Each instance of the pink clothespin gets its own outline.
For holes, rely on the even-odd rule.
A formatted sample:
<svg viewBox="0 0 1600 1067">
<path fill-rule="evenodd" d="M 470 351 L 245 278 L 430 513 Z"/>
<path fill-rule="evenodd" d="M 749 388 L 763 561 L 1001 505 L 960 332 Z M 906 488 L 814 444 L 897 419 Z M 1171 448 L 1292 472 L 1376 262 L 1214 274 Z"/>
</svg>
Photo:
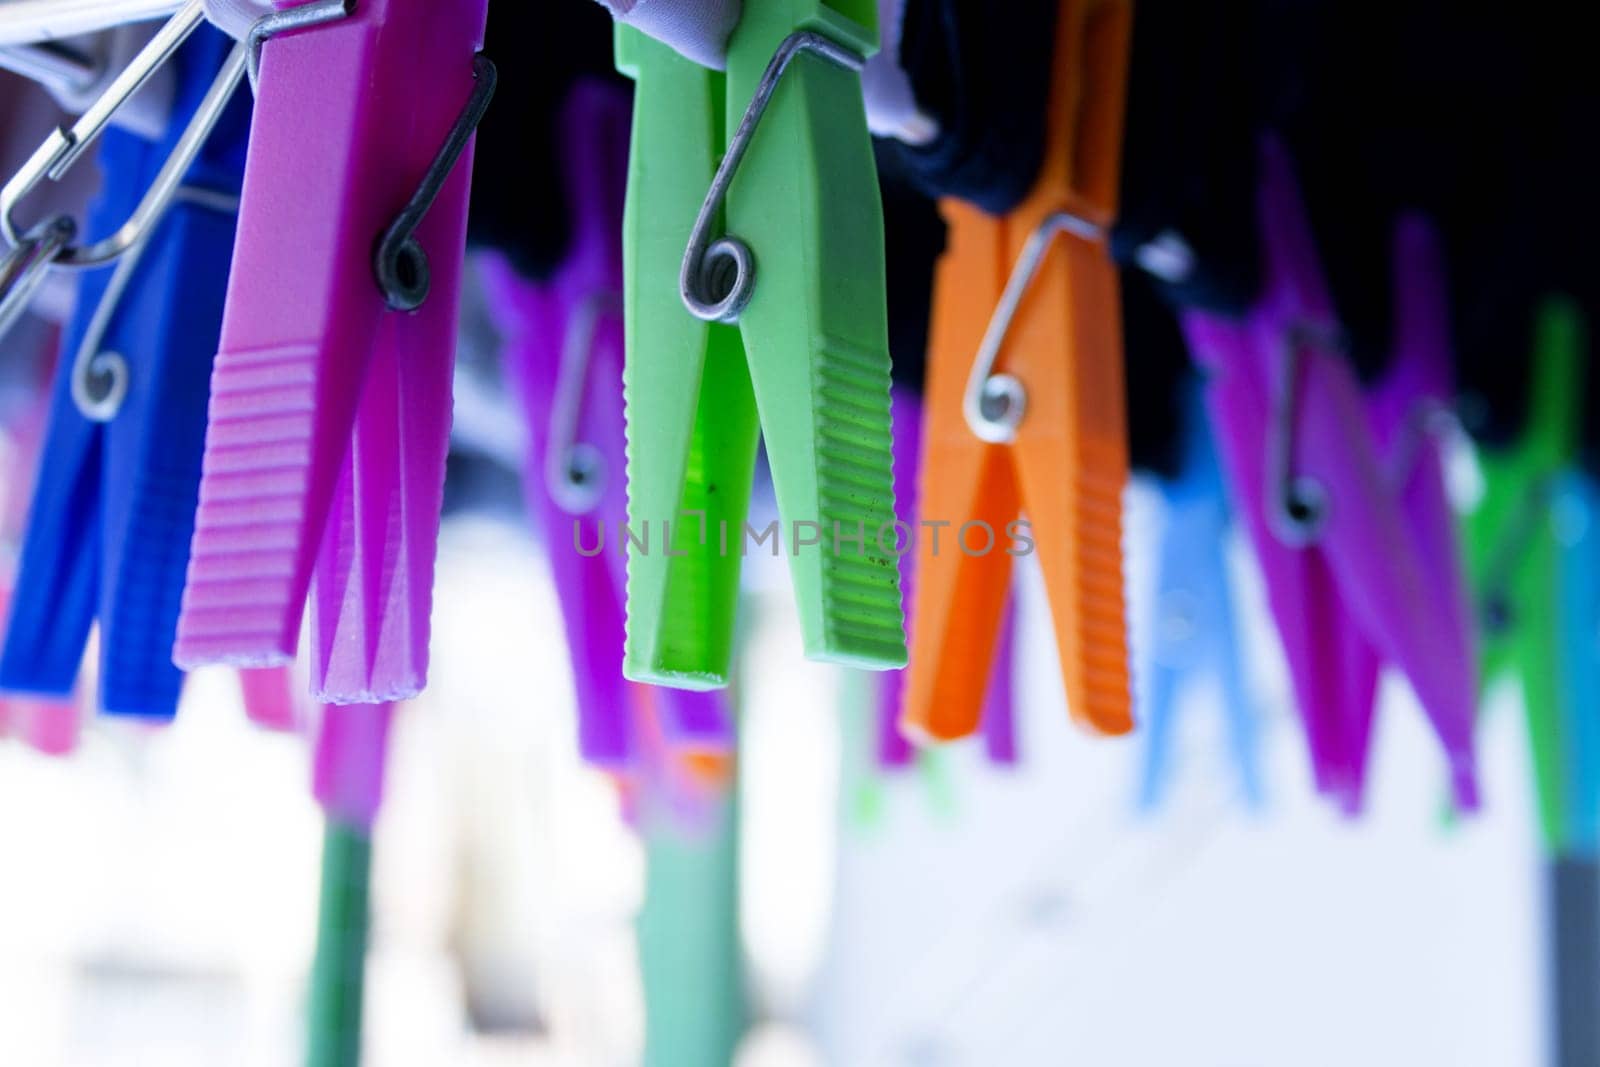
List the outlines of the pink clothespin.
<svg viewBox="0 0 1600 1067">
<path fill-rule="evenodd" d="M 285 733 L 294 733 L 300 729 L 305 718 L 293 671 L 288 667 L 245 669 L 239 672 L 244 708 L 250 721 L 260 728 Z"/>
<path fill-rule="evenodd" d="M 1399 315 L 1393 372 L 1383 386 L 1366 398 L 1340 347 L 1337 315 L 1324 280 L 1287 151 L 1274 139 L 1264 143 L 1260 213 L 1266 282 L 1262 297 L 1242 324 L 1192 312 L 1184 323 L 1196 358 L 1210 373 L 1208 400 L 1233 494 L 1259 556 L 1308 733 L 1318 785 L 1354 812 L 1361 802 L 1379 667 L 1391 664 L 1408 678 L 1446 752 L 1455 799 L 1462 808 L 1476 808 L 1478 797 L 1472 731 L 1476 681 L 1471 625 L 1457 565 L 1457 547 L 1429 420 L 1450 397 L 1442 272 L 1434 237 L 1425 224 L 1409 219 L 1397 229 L 1395 265 Z"/>
<path fill-rule="evenodd" d="M 732 748 L 732 727 L 722 693 L 649 688 L 623 679 L 625 559 L 621 529 L 626 520 L 625 449 L 622 379 L 622 221 L 631 113 L 628 92 L 602 81 L 577 82 L 562 108 L 559 120 L 571 238 L 569 252 L 552 277 L 542 283 L 520 278 L 504 258 L 490 254 L 481 260 L 487 300 L 506 341 L 505 368 L 517 391 L 529 430 L 524 493 L 536 524 L 543 533 L 563 614 L 577 697 L 580 754 L 588 761 L 620 772 L 638 768 L 645 725 L 640 717 L 649 706 L 663 747 L 677 752 L 718 754 Z"/>
<path fill-rule="evenodd" d="M 494 67 L 480 55 L 487 0 L 362 0 L 348 16 L 295 32 L 282 30 L 264 48 L 228 303 L 214 379 L 201 499 L 174 659 L 184 668 L 220 662 L 254 667 L 292 660 L 313 572 L 315 577 L 312 692 L 327 703 L 379 703 L 416 694 L 425 685 L 432 581 L 450 418 L 451 384 L 474 130 L 494 90 Z"/>
<path fill-rule="evenodd" d="M 317 729 L 313 762 L 313 793 L 331 821 L 370 832 L 382 803 L 389 736 L 394 710 L 392 704 L 362 705 L 324 706 Z"/>
</svg>

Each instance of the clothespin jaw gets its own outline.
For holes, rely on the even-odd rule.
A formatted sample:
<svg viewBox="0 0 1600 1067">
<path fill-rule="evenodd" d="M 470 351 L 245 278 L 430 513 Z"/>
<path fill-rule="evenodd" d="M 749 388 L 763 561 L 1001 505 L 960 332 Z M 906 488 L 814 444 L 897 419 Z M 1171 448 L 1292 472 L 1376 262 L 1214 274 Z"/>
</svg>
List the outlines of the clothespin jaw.
<svg viewBox="0 0 1600 1067">
<path fill-rule="evenodd" d="M 625 222 L 629 524 L 635 542 L 628 555 L 628 677 L 688 689 L 727 684 L 741 555 L 750 548 L 745 527 L 758 440 L 765 433 L 783 525 L 756 550 L 788 551 L 808 656 L 877 669 L 904 663 L 904 644 L 894 559 L 877 544 L 879 531 L 893 524 L 882 219 L 857 73 L 807 46 L 792 50 L 796 31 L 816 26 L 829 33 L 850 29 L 839 8 L 815 4 L 750 5 L 730 44 L 727 78 L 696 65 L 635 31 L 618 29 L 618 66 L 638 81 Z M 711 229 L 725 218 L 731 237 L 711 243 Z"/>
<path fill-rule="evenodd" d="M 1159 806 L 1171 777 L 1178 704 L 1185 684 L 1209 675 L 1215 680 L 1225 720 L 1231 757 L 1245 801 L 1254 808 L 1262 799 L 1255 713 L 1249 698 L 1237 639 L 1236 618 L 1227 575 L 1226 544 L 1229 516 L 1219 462 L 1199 390 L 1192 390 L 1185 410 L 1183 465 L 1176 480 L 1162 484 L 1166 513 L 1161 536 L 1152 614 L 1151 651 L 1137 705 L 1147 738 L 1140 788 L 1140 803 L 1147 809 Z"/>
<path fill-rule="evenodd" d="M 1037 188 L 1011 217 L 994 220 L 968 204 L 944 203 L 951 241 L 939 269 L 930 357 L 922 496 L 925 518 L 953 523 L 941 546 L 922 537 L 906 729 L 933 740 L 958 738 L 975 732 L 1014 552 L 1037 550 L 1049 593 L 1070 710 L 1077 722 L 1104 734 L 1131 730 L 1121 550 L 1121 496 L 1128 474 L 1118 281 L 1104 237 L 1115 214 L 1132 8 L 1125 0 L 1066 0 L 1058 24 L 1055 77 L 1045 161 Z M 986 523 L 997 541 L 983 554 L 953 543 L 956 525 Z M 1031 528 L 1016 525 L 1024 512 Z"/>
<path fill-rule="evenodd" d="M 347 18 L 273 39 L 265 46 L 234 266 L 215 377 L 200 510 L 175 655 L 180 664 L 270 665 L 292 659 L 313 571 L 320 567 L 315 673 L 321 698 L 369 703 L 420 689 L 426 668 L 427 611 L 438 517 L 436 507 L 448 415 L 438 404 L 448 394 L 469 170 L 470 132 L 462 123 L 485 107 L 493 70 L 477 59 L 485 18 L 485 0 L 364 0 Z M 413 227 L 414 239 L 390 246 L 404 226 Z"/>
<path fill-rule="evenodd" d="M 1574 740 L 1563 711 L 1573 697 L 1562 688 L 1562 621 L 1558 607 L 1564 584 L 1552 515 L 1553 491 L 1576 451 L 1584 393 L 1584 331 L 1581 313 L 1571 301 L 1554 298 L 1543 305 L 1537 318 L 1532 363 L 1533 383 L 1523 435 L 1511 449 L 1479 448 L 1478 457 L 1484 494 L 1463 523 L 1467 571 L 1472 580 L 1482 638 L 1481 678 L 1485 687 L 1498 677 L 1515 676 L 1520 683 L 1534 769 L 1542 834 L 1549 847 L 1560 847 L 1569 840 L 1578 811 L 1571 805 L 1567 763 Z"/>
<path fill-rule="evenodd" d="M 546 283 L 520 279 L 506 261 L 490 257 L 482 264 L 488 297 L 507 341 L 505 365 L 522 401 L 529 430 L 526 494 L 535 524 L 543 530 L 565 623 L 577 700 L 579 752 L 587 762 L 624 774 L 636 770 L 643 757 L 641 727 L 646 718 L 657 725 L 665 746 L 678 752 L 725 753 L 731 745 L 731 727 L 721 694 L 646 689 L 624 679 L 619 668 L 624 644 L 624 560 L 621 549 L 626 511 L 621 304 L 623 281 L 621 217 L 625 201 L 630 113 L 628 95 L 611 84 L 585 81 L 574 84 L 560 110 L 562 158 L 571 235 L 565 259 Z"/>
<path fill-rule="evenodd" d="M 175 715 L 182 678 L 170 655 L 198 490 L 210 375 L 232 248 L 234 214 L 249 108 L 237 105 L 185 175 L 165 214 L 125 252 L 114 271 L 86 276 L 53 391 L 50 426 L 29 524 L 12 621 L 0 660 L 0 683 L 19 690 L 64 696 L 71 692 L 90 626 L 97 616 L 101 625 L 101 706 L 110 713 L 166 720 Z M 145 188 L 165 170 L 185 137 L 185 116 L 204 112 L 216 92 L 224 105 L 237 82 L 238 59 L 221 59 L 232 43 L 206 28 L 184 54 L 185 78 L 169 133 L 159 145 L 116 129 L 105 134 L 100 157 L 107 184 L 92 213 L 96 230 L 113 229 L 129 217 Z"/>
<path fill-rule="evenodd" d="M 635 680 L 704 689 L 725 684 L 732 652 L 742 543 L 760 430 L 737 330 L 687 314 L 675 284 L 701 202 L 713 177 L 722 146 L 723 79 L 634 29 L 617 27 L 618 68 L 636 80 L 624 230 L 628 529 L 647 543 L 628 552 L 626 675 Z M 721 532 L 729 531 L 727 551 L 719 549 Z"/>
</svg>

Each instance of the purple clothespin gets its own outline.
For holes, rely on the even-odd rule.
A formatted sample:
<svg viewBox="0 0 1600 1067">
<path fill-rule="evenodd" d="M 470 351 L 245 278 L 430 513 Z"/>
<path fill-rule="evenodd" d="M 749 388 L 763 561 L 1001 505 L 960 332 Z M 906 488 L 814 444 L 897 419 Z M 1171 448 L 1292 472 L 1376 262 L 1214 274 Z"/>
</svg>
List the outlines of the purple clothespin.
<svg viewBox="0 0 1600 1067">
<path fill-rule="evenodd" d="M 1478 795 L 1472 734 L 1475 676 L 1469 619 L 1456 568 L 1457 550 L 1427 415 L 1448 399 L 1442 281 L 1430 230 L 1410 220 L 1398 228 L 1396 269 L 1400 308 L 1395 370 L 1370 402 L 1339 349 L 1338 319 L 1323 278 L 1288 154 L 1276 139 L 1264 142 L 1260 211 L 1266 281 L 1261 299 L 1242 324 L 1192 312 L 1184 322 L 1196 359 L 1212 373 L 1207 396 L 1232 491 L 1260 559 L 1304 718 L 1319 787 L 1353 812 L 1361 803 L 1379 666 L 1392 664 L 1409 679 L 1445 750 L 1455 797 L 1462 808 L 1476 808 Z"/>
<path fill-rule="evenodd" d="M 625 559 L 620 531 L 626 520 L 621 239 L 631 115 L 628 93 L 602 81 L 575 84 L 559 116 L 572 246 L 564 262 L 547 282 L 526 281 L 498 255 L 482 259 L 486 292 L 506 342 L 505 365 L 521 400 L 530 434 L 525 496 L 545 540 L 564 617 L 577 697 L 580 752 L 587 761 L 619 771 L 635 765 L 640 753 L 639 718 L 647 694 L 623 678 Z M 722 695 L 656 688 L 651 693 L 665 744 L 673 750 L 723 752 L 732 748 L 731 724 Z"/>
<path fill-rule="evenodd" d="M 257 667 L 293 659 L 313 570 L 317 575 L 312 690 L 329 703 L 378 703 L 414 694 L 425 684 L 432 576 L 450 416 L 450 388 L 472 154 L 470 136 L 493 90 L 494 68 L 479 56 L 487 0 L 365 0 L 345 17 L 275 38 L 265 44 L 223 336 L 215 370 L 201 499 L 174 659 L 185 668 L 219 662 Z"/>
<path fill-rule="evenodd" d="M 923 417 L 921 398 L 912 391 L 896 386 L 892 394 L 893 450 L 896 518 L 901 525 L 901 537 L 919 535 L 918 489 Z M 1017 753 L 1012 674 L 1015 603 L 1010 600 L 1004 613 L 982 715 L 982 733 L 988 758 L 995 764 L 1010 766 L 1017 763 Z M 877 678 L 877 761 L 884 770 L 905 768 L 913 762 L 914 748 L 899 729 L 907 675 L 904 669 L 882 672 Z M 900 556 L 899 567 L 903 603 L 908 627 L 915 590 L 915 552 L 907 551 Z"/>
</svg>

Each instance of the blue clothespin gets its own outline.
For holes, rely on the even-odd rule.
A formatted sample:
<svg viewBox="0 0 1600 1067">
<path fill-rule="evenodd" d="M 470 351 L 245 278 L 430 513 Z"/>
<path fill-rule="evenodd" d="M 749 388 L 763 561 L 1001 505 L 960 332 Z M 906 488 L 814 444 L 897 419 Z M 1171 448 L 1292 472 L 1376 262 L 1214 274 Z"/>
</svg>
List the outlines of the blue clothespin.
<svg viewBox="0 0 1600 1067">
<path fill-rule="evenodd" d="M 53 388 L 50 418 L 0 663 L 0 689 L 59 696 L 72 691 L 91 625 L 101 623 L 100 707 L 113 714 L 169 720 L 175 713 L 183 675 L 172 665 L 172 648 L 196 511 L 212 362 L 218 346 L 250 117 L 248 98 L 236 93 L 158 225 L 112 267 L 84 275 Z M 114 127 L 103 134 L 99 155 L 104 189 L 88 214 L 91 233 L 115 232 L 130 217 L 215 85 L 226 90 L 225 58 L 234 43 L 210 27 L 201 27 L 177 59 L 179 85 L 167 133 L 158 144 Z"/>
<path fill-rule="evenodd" d="M 1236 637 L 1234 611 L 1227 579 L 1226 547 L 1229 513 L 1223 480 L 1199 388 L 1190 388 L 1185 399 L 1183 468 L 1175 480 L 1164 482 L 1165 522 L 1159 554 L 1150 652 L 1139 694 L 1147 739 L 1140 788 L 1140 806 L 1151 810 L 1159 804 L 1172 777 L 1174 737 L 1179 699 L 1185 684 L 1209 674 L 1219 685 L 1232 756 L 1246 803 L 1255 808 L 1262 800 L 1255 716 L 1247 695 Z"/>
<path fill-rule="evenodd" d="M 1571 849 L 1593 856 L 1600 851 L 1600 481 L 1590 474 L 1570 470 L 1559 477 L 1553 489 L 1552 516 L 1558 549 L 1557 568 L 1559 593 L 1558 642 L 1568 755 L 1567 762 L 1568 839 Z"/>
</svg>

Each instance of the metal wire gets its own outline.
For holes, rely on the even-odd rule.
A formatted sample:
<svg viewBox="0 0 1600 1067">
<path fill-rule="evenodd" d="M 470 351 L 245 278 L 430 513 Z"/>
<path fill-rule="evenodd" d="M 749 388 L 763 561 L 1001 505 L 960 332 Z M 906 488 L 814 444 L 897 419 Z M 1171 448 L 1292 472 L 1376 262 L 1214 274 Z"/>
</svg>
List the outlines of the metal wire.
<svg viewBox="0 0 1600 1067">
<path fill-rule="evenodd" d="M 775 91 L 795 58 L 806 52 L 848 70 L 859 72 L 866 61 L 860 56 L 820 34 L 807 31 L 794 33 L 782 42 L 770 62 L 716 172 L 691 233 L 680 272 L 680 294 L 686 308 L 699 320 L 735 324 L 754 291 L 756 267 L 754 253 L 744 241 L 730 233 L 712 241 L 712 232 L 724 200 Z"/>
</svg>

